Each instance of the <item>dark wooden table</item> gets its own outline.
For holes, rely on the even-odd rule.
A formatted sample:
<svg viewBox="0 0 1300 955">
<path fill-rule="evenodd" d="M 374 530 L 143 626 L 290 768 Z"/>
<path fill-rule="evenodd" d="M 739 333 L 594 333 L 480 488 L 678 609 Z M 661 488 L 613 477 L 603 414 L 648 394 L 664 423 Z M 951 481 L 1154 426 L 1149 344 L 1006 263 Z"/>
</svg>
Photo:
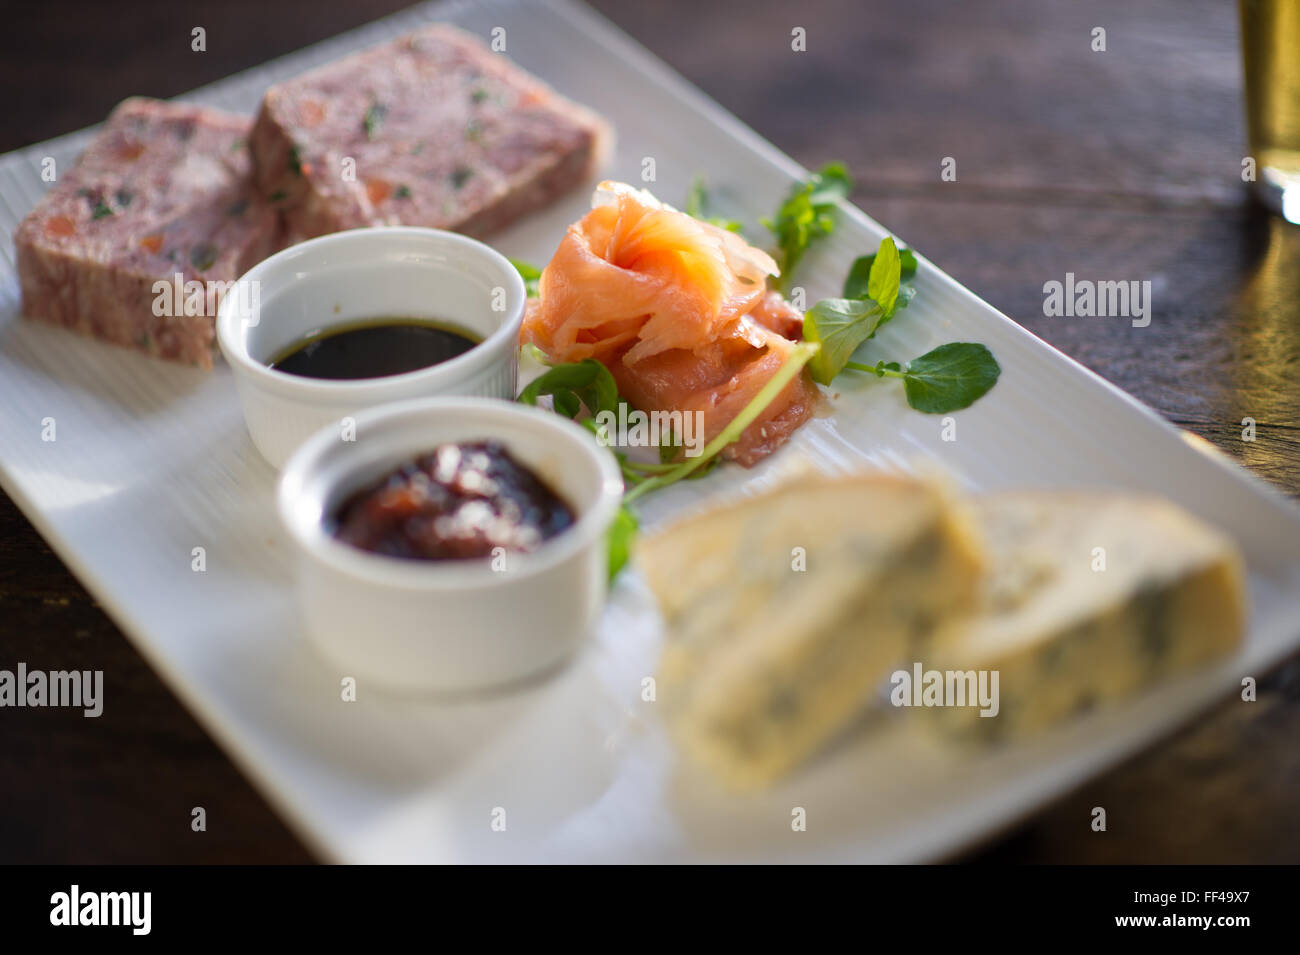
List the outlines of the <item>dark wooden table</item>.
<svg viewBox="0 0 1300 955">
<path fill-rule="evenodd" d="M 1293 497 L 1300 495 L 1300 233 L 1252 207 L 1240 178 L 1244 145 L 1235 6 L 1218 0 L 1095 0 L 1087 4 L 1025 0 L 828 0 L 701 3 L 694 0 L 597 0 L 596 6 L 747 123 L 808 167 L 836 157 L 848 161 L 858 182 L 854 201 L 995 306 L 1190 431 L 1203 436 Z M 10 502 L 0 498 L 0 664 L 27 660 L 43 668 L 104 669 L 109 708 L 93 726 L 71 710 L 8 710 L 0 713 L 0 861 L 111 862 L 303 862 L 311 858 L 164 686 Z M 966 859 L 978 862 L 1297 862 L 1300 854 L 1300 658 L 1261 679 L 1258 702 L 1226 701 L 1175 736 L 1078 790 Z M 348 28 L 403 5 L 387 0 L 141 2 L 126 16 L 119 5 L 87 1 L 16 5 L 0 38 L 0 86 L 7 92 L 0 151 L 97 122 L 128 93 L 170 96 Z M 1155 308 L 1150 328 L 1044 317 L 1042 285 L 1070 271 L 1080 278 L 1152 280 Z M 1109 831 L 1091 832 L 1089 810 L 1098 804 L 1108 809 Z M 208 832 L 190 832 L 190 808 L 207 808 Z M 207 28 L 208 53 L 190 51 L 191 27 Z M 807 53 L 790 52 L 792 28 L 807 29 Z M 1241 441 L 1242 418 L 1257 420 L 1257 441 Z M 940 180 L 943 157 L 956 159 L 957 181 Z M 1090 48 L 1098 26 L 1106 30 L 1106 51 Z"/>
</svg>

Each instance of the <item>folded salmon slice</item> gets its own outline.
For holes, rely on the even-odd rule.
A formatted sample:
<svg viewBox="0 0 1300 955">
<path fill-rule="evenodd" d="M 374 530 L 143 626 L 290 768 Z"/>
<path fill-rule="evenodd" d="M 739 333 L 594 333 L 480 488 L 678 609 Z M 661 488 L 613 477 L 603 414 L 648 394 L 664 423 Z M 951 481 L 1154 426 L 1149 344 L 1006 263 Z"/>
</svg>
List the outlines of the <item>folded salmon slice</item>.
<svg viewBox="0 0 1300 955">
<path fill-rule="evenodd" d="M 594 357 L 611 369 L 622 395 L 640 410 L 702 412 L 706 441 L 715 437 L 747 404 L 786 361 L 802 330 L 802 316 L 767 286 L 767 276 L 778 274 L 774 260 L 736 235 L 665 206 L 648 193 L 620 183 L 605 182 L 595 192 L 592 211 L 571 226 L 539 281 L 539 298 L 530 304 L 522 337 L 542 349 L 555 362 L 572 362 Z M 795 378 L 723 455 L 749 467 L 779 447 L 815 410 L 821 394 L 805 373 Z"/>
</svg>

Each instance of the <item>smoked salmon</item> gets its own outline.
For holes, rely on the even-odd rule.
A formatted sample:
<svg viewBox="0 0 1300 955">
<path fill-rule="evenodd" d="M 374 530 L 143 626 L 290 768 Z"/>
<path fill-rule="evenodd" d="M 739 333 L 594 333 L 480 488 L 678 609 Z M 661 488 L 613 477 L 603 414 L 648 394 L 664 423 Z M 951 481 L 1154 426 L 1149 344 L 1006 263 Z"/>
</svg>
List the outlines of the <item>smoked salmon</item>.
<svg viewBox="0 0 1300 955">
<path fill-rule="evenodd" d="M 642 411 L 701 412 L 706 440 L 711 440 L 745 407 L 790 355 L 802 331 L 802 315 L 766 286 L 768 277 L 779 274 L 774 260 L 738 235 L 681 213 L 644 191 L 622 183 L 604 182 L 595 191 L 592 211 L 571 226 L 539 280 L 538 297 L 530 303 L 522 338 L 540 348 L 552 361 L 564 363 L 594 358 L 610 369 L 624 398 Z M 816 409 L 821 394 L 806 372 L 795 378 L 723 454 L 748 468 L 778 448 Z"/>
</svg>

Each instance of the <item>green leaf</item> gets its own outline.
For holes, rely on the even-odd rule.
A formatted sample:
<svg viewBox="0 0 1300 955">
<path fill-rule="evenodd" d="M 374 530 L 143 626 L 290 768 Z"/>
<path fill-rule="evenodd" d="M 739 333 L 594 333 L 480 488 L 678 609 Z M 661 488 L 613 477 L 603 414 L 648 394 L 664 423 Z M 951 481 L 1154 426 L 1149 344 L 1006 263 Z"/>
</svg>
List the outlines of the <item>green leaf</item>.
<svg viewBox="0 0 1300 955">
<path fill-rule="evenodd" d="M 528 297 L 533 298 L 538 297 L 538 284 L 542 271 L 535 266 L 517 259 L 511 258 L 510 262 L 520 274 L 524 281 Z"/>
<path fill-rule="evenodd" d="M 855 260 L 845 280 L 842 293 L 844 298 L 869 298 L 868 283 L 871 268 L 878 255 L 874 254 L 859 257 Z M 913 250 L 904 248 L 898 250 L 900 265 L 900 283 L 906 283 L 914 276 L 917 269 L 917 261 Z"/>
<path fill-rule="evenodd" d="M 607 368 L 593 358 L 580 362 L 554 366 L 529 384 L 516 399 L 522 403 L 535 406 L 541 396 L 551 396 L 554 411 L 575 420 L 584 408 L 593 416 L 605 411 L 617 414 L 619 399 L 616 383 Z"/>
<path fill-rule="evenodd" d="M 638 518 L 626 505 L 622 505 L 610 526 L 607 535 L 609 554 L 609 579 L 612 581 L 623 567 L 628 563 L 639 528 Z"/>
<path fill-rule="evenodd" d="M 995 385 L 1000 375 L 1000 366 L 987 347 L 978 343 L 955 342 L 942 345 L 908 363 L 903 373 L 905 392 L 910 407 L 926 413 L 941 414 L 966 408 L 985 394 Z"/>
<path fill-rule="evenodd" d="M 848 195 L 853 185 L 844 164 L 830 162 L 806 181 L 794 186 L 774 217 L 762 221 L 773 234 L 777 242 L 776 257 L 782 272 L 780 284 L 782 290 L 788 289 L 794 271 L 810 244 L 832 232 L 835 226 L 834 214 L 839 202 Z"/>
<path fill-rule="evenodd" d="M 804 341 L 819 344 L 820 348 L 809 364 L 811 374 L 815 382 L 826 385 L 844 368 L 857 348 L 874 335 L 877 329 L 887 320 L 887 316 L 879 304 L 868 299 L 826 299 L 818 302 L 805 314 L 803 328 Z"/>
<path fill-rule="evenodd" d="M 881 240 L 876 258 L 870 269 L 868 277 L 868 296 L 880 305 L 886 316 L 892 315 L 898 296 L 901 273 L 900 259 L 896 245 L 892 237 L 887 236 Z"/>
</svg>

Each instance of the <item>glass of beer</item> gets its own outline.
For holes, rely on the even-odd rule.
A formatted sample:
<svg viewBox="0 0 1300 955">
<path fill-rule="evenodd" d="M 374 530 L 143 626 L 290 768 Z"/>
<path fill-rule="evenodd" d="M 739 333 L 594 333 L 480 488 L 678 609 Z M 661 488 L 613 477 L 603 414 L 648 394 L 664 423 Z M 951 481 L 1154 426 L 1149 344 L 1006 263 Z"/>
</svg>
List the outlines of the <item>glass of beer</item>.
<svg viewBox="0 0 1300 955">
<path fill-rule="evenodd" d="M 1239 0 L 1249 143 L 1253 165 L 1255 193 L 1264 204 L 1290 222 L 1300 223 L 1300 0 Z"/>
</svg>

